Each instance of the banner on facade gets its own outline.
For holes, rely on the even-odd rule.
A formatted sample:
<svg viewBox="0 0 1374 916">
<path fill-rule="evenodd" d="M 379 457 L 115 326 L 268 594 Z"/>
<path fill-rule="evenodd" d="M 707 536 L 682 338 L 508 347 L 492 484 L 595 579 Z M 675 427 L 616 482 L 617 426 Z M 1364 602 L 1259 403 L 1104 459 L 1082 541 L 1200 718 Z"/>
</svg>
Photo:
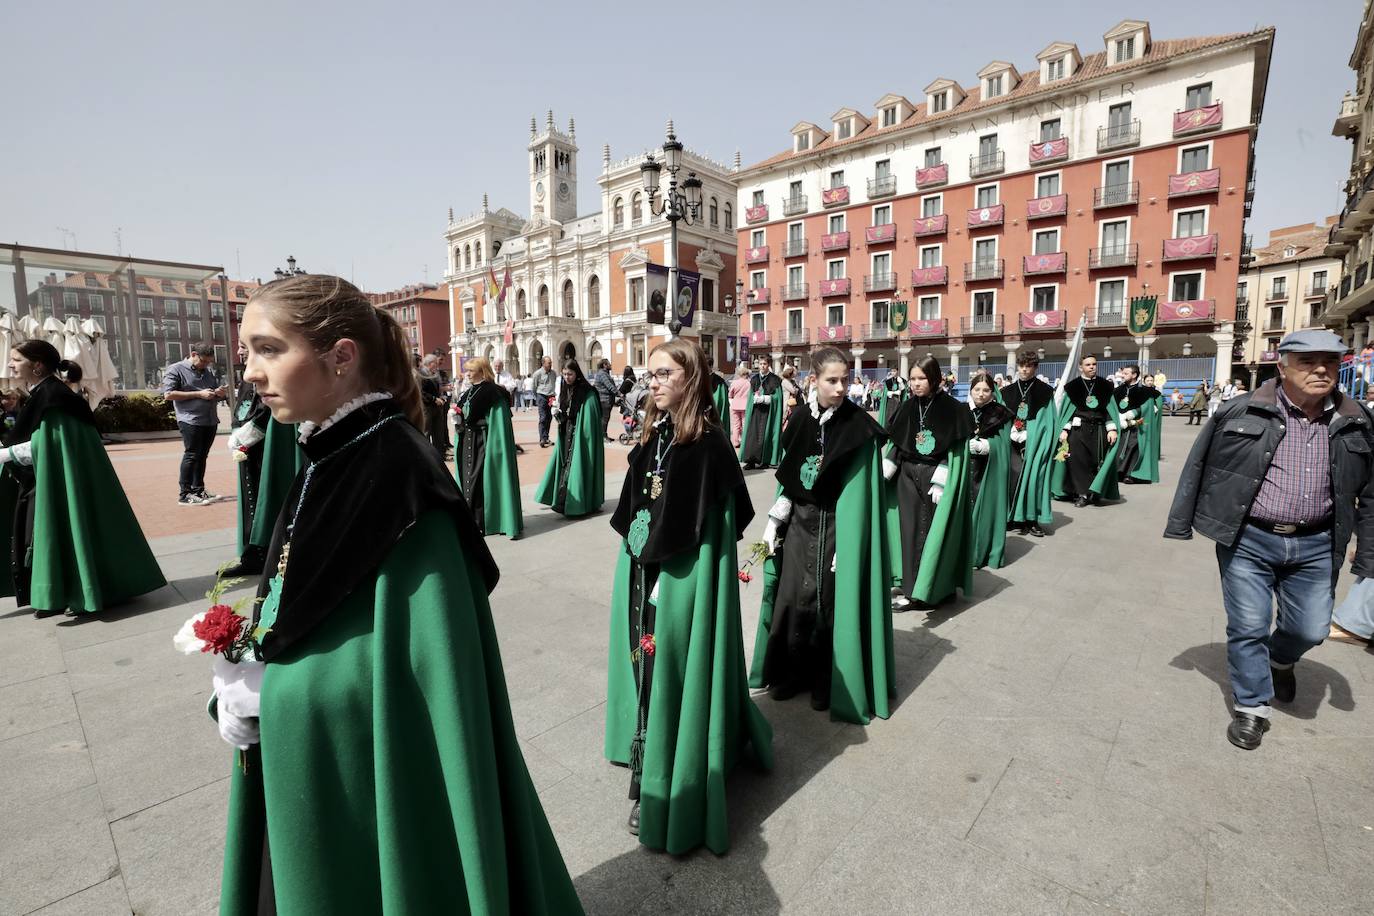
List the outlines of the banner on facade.
<svg viewBox="0 0 1374 916">
<path fill-rule="evenodd" d="M 900 334 L 907 330 L 909 323 L 909 302 L 898 299 L 891 302 L 889 308 L 889 321 L 892 332 Z"/>
<path fill-rule="evenodd" d="M 742 363 L 748 364 L 750 361 L 750 350 L 748 336 L 740 336 L 734 339 L 738 342 L 737 350 L 738 354 L 737 364 Z"/>
<path fill-rule="evenodd" d="M 691 327 L 699 299 L 701 277 L 699 273 L 678 269 L 678 290 L 675 308 L 675 317 L 683 327 Z"/>
<path fill-rule="evenodd" d="M 696 309 L 700 287 L 700 273 L 679 269 L 677 294 L 671 314 L 668 309 L 670 271 L 666 266 L 651 263 L 646 266 L 646 293 L 647 309 L 646 319 L 648 323 L 663 325 L 675 319 L 684 327 L 691 327 Z"/>
<path fill-rule="evenodd" d="M 1149 335 L 1154 327 L 1157 315 L 1158 297 L 1153 296 L 1132 297 L 1128 317 L 1128 331 L 1130 335 L 1140 337 Z"/>
</svg>

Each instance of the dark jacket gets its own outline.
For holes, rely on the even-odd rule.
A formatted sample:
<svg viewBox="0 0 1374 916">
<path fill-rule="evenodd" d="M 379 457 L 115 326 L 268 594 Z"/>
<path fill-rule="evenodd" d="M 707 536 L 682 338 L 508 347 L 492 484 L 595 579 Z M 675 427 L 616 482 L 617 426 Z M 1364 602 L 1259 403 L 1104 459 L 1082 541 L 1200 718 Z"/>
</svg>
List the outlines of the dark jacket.
<svg viewBox="0 0 1374 916">
<path fill-rule="evenodd" d="M 594 375 L 591 380 L 599 399 L 604 405 L 610 403 L 616 398 L 618 391 L 618 386 L 608 370 L 600 369 Z"/>
<path fill-rule="evenodd" d="M 1193 530 L 1227 547 L 1234 545 L 1286 428 L 1286 417 L 1277 399 L 1277 380 L 1270 380 L 1254 391 L 1223 403 L 1202 428 L 1183 468 L 1164 534 L 1165 538 L 1190 539 Z M 1374 426 L 1374 417 L 1358 402 L 1337 392 L 1332 394 L 1336 404 L 1329 426 L 1333 511 L 1332 566 L 1333 588 L 1352 534 L 1357 538 L 1353 573 L 1359 577 L 1374 578 Z"/>
</svg>

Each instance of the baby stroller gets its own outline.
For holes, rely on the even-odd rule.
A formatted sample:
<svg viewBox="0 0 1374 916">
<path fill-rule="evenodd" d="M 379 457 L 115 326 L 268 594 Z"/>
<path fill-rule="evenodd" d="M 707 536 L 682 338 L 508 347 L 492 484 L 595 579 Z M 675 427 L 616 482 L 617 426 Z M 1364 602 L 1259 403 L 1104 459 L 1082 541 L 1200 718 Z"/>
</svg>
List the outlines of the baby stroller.
<svg viewBox="0 0 1374 916">
<path fill-rule="evenodd" d="M 638 439 L 643 412 L 634 408 L 626 395 L 621 395 L 615 400 L 622 416 L 623 431 L 618 435 L 618 441 L 625 445 L 631 445 Z"/>
</svg>

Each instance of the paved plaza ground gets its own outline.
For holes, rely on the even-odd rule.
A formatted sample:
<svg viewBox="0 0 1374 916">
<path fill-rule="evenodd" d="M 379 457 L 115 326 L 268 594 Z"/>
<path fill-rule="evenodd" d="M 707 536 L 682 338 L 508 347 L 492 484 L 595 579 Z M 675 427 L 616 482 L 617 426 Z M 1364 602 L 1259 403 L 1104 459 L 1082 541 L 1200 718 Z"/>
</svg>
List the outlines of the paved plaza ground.
<svg viewBox="0 0 1374 916">
<path fill-rule="evenodd" d="M 896 617 L 898 703 L 891 718 L 860 729 L 812 712 L 804 696 L 785 703 L 757 700 L 775 728 L 776 769 L 768 775 L 742 769 L 730 781 L 731 852 L 677 858 L 645 851 L 625 832 L 627 773 L 601 759 L 608 600 L 617 541 L 607 522 L 624 471 L 624 447 L 608 449 L 608 511 L 571 524 L 534 505 L 531 492 L 549 452 L 537 448 L 529 414 L 517 417 L 517 436 L 531 450 L 521 466 L 528 526 L 523 540 L 489 539 L 503 577 L 492 598 L 517 731 L 546 811 L 589 914 L 1174 913 L 1369 913 L 1374 897 L 1374 653 L 1328 642 L 1298 665 L 1298 700 L 1277 714 L 1261 749 L 1246 753 L 1228 745 L 1223 618 L 1212 543 L 1161 540 L 1173 484 L 1196 428 L 1166 420 L 1162 486 L 1128 487 L 1118 506 L 1077 510 L 1058 502 L 1052 538 L 1010 538 L 1008 567 L 975 575 L 975 596 L 933 613 Z M 0 620 L 0 914 L 202 914 L 216 909 L 231 753 L 205 715 L 210 663 L 175 653 L 170 638 L 185 619 L 200 610 L 215 567 L 233 554 L 233 504 L 191 509 L 174 506 L 177 444 L 112 447 L 111 452 L 171 584 L 136 603 L 84 621 L 36 620 L 5 599 Z M 771 474 L 750 473 L 757 538 L 773 488 Z M 218 445 L 211 464 L 210 489 L 233 493 L 230 464 Z M 747 648 L 752 646 L 760 582 L 742 590 Z"/>
</svg>

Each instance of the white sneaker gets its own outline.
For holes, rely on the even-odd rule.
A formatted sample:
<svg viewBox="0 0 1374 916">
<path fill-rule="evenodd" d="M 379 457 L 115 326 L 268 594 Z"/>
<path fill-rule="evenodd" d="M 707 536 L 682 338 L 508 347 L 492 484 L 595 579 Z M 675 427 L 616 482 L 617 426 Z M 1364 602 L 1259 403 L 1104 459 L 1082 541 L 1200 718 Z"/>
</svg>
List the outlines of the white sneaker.
<svg viewBox="0 0 1374 916">
<path fill-rule="evenodd" d="M 207 501 L 197 494 L 189 494 L 179 498 L 178 505 L 183 506 L 197 506 L 205 504 Z"/>
<path fill-rule="evenodd" d="M 220 501 L 225 497 L 202 490 L 197 494 L 203 504 L 207 504 Z"/>
</svg>

